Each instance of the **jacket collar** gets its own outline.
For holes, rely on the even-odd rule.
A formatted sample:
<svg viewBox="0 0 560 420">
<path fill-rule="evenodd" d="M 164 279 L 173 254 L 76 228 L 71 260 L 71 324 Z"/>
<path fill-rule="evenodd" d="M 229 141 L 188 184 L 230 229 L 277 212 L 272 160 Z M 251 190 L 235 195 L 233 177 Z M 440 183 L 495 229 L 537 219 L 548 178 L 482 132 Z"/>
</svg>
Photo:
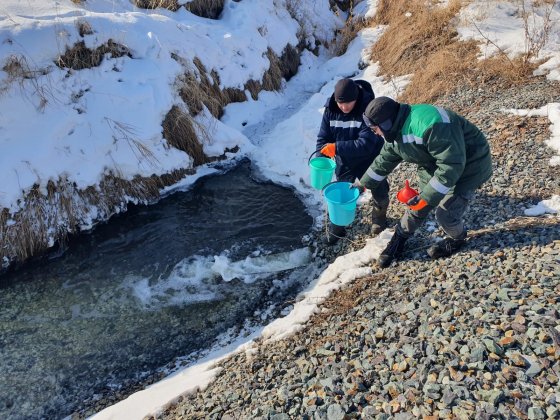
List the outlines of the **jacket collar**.
<svg viewBox="0 0 560 420">
<path fill-rule="evenodd" d="M 410 105 L 405 103 L 400 103 L 399 110 L 396 118 L 391 128 L 388 132 L 384 132 L 385 138 L 388 142 L 393 142 L 397 140 L 401 137 L 402 133 L 402 128 L 404 124 L 410 113 L 411 109 Z"/>
</svg>

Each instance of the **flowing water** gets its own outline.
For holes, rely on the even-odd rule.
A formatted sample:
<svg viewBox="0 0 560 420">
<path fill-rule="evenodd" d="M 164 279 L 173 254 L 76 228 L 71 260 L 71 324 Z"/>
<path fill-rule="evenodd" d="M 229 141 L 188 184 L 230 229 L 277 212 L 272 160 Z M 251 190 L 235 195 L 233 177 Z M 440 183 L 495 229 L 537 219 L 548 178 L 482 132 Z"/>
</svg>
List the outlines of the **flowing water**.
<svg viewBox="0 0 560 420">
<path fill-rule="evenodd" d="M 220 333 L 242 322 L 270 303 L 271 290 L 310 261 L 310 251 L 302 245 L 302 237 L 309 232 L 312 222 L 303 205 L 291 190 L 251 179 L 249 166 L 244 164 L 225 174 L 201 179 L 190 191 L 175 193 L 150 206 L 137 206 L 71 241 L 68 250 L 58 258 L 27 266 L 0 278 L 0 417 L 4 419 L 62 418 L 79 409 L 85 401 L 130 386 L 152 374 L 171 360 L 209 346 Z"/>
</svg>

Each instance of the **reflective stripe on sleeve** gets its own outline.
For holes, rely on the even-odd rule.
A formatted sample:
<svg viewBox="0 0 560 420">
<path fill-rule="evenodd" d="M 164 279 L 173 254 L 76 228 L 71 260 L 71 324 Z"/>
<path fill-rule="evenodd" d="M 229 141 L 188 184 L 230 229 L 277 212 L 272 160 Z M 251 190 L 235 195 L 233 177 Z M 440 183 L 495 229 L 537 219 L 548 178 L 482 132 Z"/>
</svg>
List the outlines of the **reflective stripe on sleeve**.
<svg viewBox="0 0 560 420">
<path fill-rule="evenodd" d="M 402 135 L 403 143 L 410 143 L 423 144 L 423 139 L 420 137 L 415 136 L 414 134 L 412 134 Z"/>
<path fill-rule="evenodd" d="M 447 123 L 451 122 L 450 121 L 450 119 L 449 115 L 446 110 L 440 107 L 436 106 L 436 109 L 439 113 L 442 119 L 442 122 Z"/>
<path fill-rule="evenodd" d="M 358 128 L 362 125 L 362 121 L 358 121 L 352 120 L 348 121 L 332 120 L 330 122 L 330 127 L 337 128 Z"/>
<path fill-rule="evenodd" d="M 368 168 L 366 172 L 367 175 L 372 179 L 376 181 L 383 181 L 386 177 L 387 176 L 382 176 L 373 171 L 371 168 Z"/>
<path fill-rule="evenodd" d="M 434 177 L 432 177 L 429 182 L 430 185 L 438 192 L 442 194 L 446 194 L 449 192 L 450 188 L 451 187 L 447 187 L 441 183 Z"/>
</svg>

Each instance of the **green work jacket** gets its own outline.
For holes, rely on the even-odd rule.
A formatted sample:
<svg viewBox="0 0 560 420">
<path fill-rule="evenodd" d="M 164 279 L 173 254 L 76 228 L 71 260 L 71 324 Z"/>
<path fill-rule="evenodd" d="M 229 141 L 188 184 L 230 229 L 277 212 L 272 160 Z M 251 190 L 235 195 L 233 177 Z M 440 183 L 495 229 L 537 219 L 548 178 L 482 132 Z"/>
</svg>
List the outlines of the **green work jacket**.
<svg viewBox="0 0 560 420">
<path fill-rule="evenodd" d="M 445 195 L 475 190 L 491 177 L 492 165 L 489 145 L 483 133 L 473 124 L 463 117 L 450 110 L 427 104 L 408 105 L 400 104 L 399 111 L 392 128 L 385 136 L 387 140 L 378 156 L 372 163 L 359 182 L 367 188 L 372 190 L 394 170 L 400 162 L 405 161 L 418 165 L 418 174 L 422 198 L 435 208 Z"/>
</svg>

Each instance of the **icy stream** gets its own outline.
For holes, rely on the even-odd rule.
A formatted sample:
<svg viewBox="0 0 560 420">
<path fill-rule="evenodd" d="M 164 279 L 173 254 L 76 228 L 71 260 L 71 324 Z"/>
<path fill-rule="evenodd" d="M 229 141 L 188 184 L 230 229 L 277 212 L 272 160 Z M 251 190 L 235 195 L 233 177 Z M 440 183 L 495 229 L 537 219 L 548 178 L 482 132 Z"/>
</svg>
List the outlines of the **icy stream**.
<svg viewBox="0 0 560 420">
<path fill-rule="evenodd" d="M 310 251 L 302 245 L 302 237 L 310 231 L 313 220 L 292 190 L 252 180 L 249 166 L 245 164 L 223 175 L 205 178 L 196 183 L 190 191 L 173 194 L 150 206 L 137 206 L 73 241 L 68 251 L 61 257 L 39 264 L 34 264 L 0 278 L 0 418 L 63 418 L 83 406 L 83 401 L 128 387 L 152 374 L 171 360 L 210 345 L 219 334 L 266 309 L 273 299 L 284 299 L 299 268 L 309 265 Z"/>
</svg>

